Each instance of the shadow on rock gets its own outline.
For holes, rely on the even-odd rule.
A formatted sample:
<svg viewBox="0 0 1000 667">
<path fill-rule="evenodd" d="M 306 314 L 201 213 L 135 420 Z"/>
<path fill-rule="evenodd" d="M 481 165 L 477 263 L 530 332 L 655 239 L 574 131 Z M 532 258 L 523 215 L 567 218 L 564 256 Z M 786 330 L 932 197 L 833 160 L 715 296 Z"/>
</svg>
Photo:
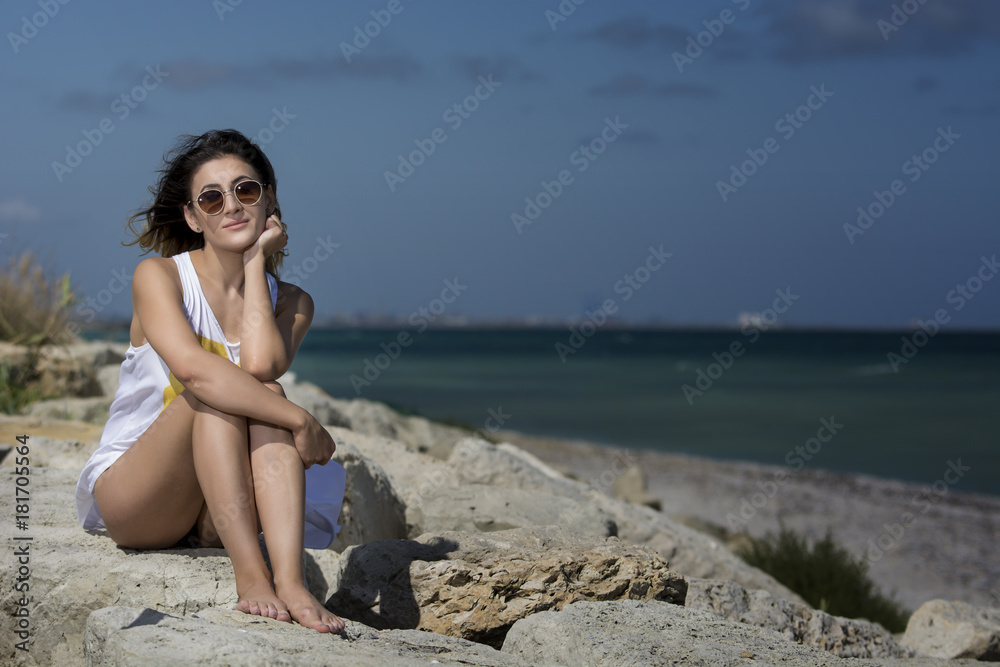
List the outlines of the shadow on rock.
<svg viewBox="0 0 1000 667">
<path fill-rule="evenodd" d="M 431 562 L 446 559 L 458 546 L 455 541 L 439 538 L 425 543 L 413 540 L 383 540 L 351 547 L 342 554 L 339 575 L 339 586 L 325 604 L 326 608 L 339 615 L 377 629 L 416 629 L 420 623 L 421 609 L 414 593 L 410 575 L 410 565 L 415 561 Z"/>
</svg>

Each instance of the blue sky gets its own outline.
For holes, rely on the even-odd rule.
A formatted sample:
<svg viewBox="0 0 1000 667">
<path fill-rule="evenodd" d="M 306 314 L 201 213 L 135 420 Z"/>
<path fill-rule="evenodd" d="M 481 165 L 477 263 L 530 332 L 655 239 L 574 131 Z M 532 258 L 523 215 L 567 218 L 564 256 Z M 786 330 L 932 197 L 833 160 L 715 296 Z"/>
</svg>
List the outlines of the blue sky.
<svg viewBox="0 0 1000 667">
<path fill-rule="evenodd" d="M 770 307 L 779 288 L 800 297 L 780 318 L 786 325 L 905 326 L 947 308 L 953 328 L 1000 327 L 1000 281 L 977 282 L 985 258 L 1000 252 L 996 161 L 1000 144 L 1000 5 L 984 0 L 912 0 L 894 3 L 874 0 L 668 2 L 573 0 L 292 2 L 186 0 L 156 3 L 9 0 L 0 4 L 3 155 L 0 171 L 0 256 L 31 249 L 56 270 L 70 272 L 82 298 L 104 296 L 101 315 L 128 315 L 128 290 L 112 290 L 140 259 L 136 247 L 121 247 L 126 216 L 145 202 L 164 153 L 179 135 L 229 126 L 258 137 L 275 166 L 291 251 L 285 266 L 300 268 L 299 283 L 315 297 L 318 316 L 362 313 L 406 316 L 433 302 L 449 279 L 467 286 L 446 311 L 472 318 L 576 318 L 612 298 L 622 321 L 722 325 Z M 900 193 L 866 229 L 855 229 L 859 206 L 878 214 L 895 180 Z M 420 145 L 435 148 L 412 170 L 398 168 Z M 641 269 L 659 246 L 671 256 L 654 272 Z M 627 276 L 642 282 L 627 301 L 616 287 Z M 526 216 L 526 197 L 546 206 L 528 225 Z M 980 288 L 958 309 L 953 290 Z M 905 164 L 916 155 L 935 159 L 923 169 Z M 66 159 L 80 144 L 89 155 Z M 354 42 L 365 27 L 374 36 Z"/>
</svg>

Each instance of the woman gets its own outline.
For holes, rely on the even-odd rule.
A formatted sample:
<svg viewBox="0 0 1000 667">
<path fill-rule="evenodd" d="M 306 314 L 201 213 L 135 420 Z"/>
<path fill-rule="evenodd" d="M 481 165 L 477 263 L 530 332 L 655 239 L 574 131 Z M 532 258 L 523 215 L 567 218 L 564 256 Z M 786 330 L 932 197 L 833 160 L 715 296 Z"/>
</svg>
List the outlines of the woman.
<svg viewBox="0 0 1000 667">
<path fill-rule="evenodd" d="M 100 446 L 82 471 L 77 487 L 77 511 L 83 528 L 103 528 L 120 547 L 157 550 L 181 544 L 225 547 L 234 568 L 239 610 L 336 634 L 345 624 L 311 595 L 302 581 L 303 543 L 324 548 L 334 538 L 344 470 L 329 460 L 336 447 L 331 435 L 305 410 L 286 399 L 277 379 L 287 371 L 311 322 L 314 304 L 306 291 L 275 279 L 288 237 L 280 219 L 273 168 L 261 149 L 233 129 L 185 137 L 162 169 L 152 205 L 132 216 L 128 225 L 145 224 L 135 243 L 162 256 L 144 259 L 134 271 L 130 347 L 120 372 L 119 386 Z M 262 529 L 273 572 L 268 571 L 257 537 Z M 334 498 L 324 506 L 309 503 L 316 494 Z"/>
</svg>

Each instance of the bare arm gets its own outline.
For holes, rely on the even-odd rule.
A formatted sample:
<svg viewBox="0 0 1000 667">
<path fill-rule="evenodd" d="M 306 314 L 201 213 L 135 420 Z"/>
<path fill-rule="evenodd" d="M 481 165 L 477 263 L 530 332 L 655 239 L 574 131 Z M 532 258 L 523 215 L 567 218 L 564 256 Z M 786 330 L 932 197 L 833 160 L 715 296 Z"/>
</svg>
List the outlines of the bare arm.
<svg viewBox="0 0 1000 667">
<path fill-rule="evenodd" d="M 183 295 L 171 259 L 151 258 L 140 263 L 133 276 L 133 305 L 145 337 L 181 384 L 202 402 L 224 412 L 249 417 L 290 429 L 305 464 L 326 463 L 336 447 L 328 433 L 307 411 L 267 388 L 257 379 L 228 360 L 202 348 L 183 312 Z"/>
<path fill-rule="evenodd" d="M 277 306 L 272 309 L 265 268 L 265 258 L 283 247 L 286 240 L 277 218 L 273 216 L 268 219 L 268 226 L 254 244 L 244 252 L 245 285 L 244 290 L 244 310 L 240 337 L 241 343 L 241 367 L 260 381 L 276 380 L 288 370 L 311 323 L 314 311 L 313 301 L 306 292 L 290 284 L 279 283 Z"/>
</svg>

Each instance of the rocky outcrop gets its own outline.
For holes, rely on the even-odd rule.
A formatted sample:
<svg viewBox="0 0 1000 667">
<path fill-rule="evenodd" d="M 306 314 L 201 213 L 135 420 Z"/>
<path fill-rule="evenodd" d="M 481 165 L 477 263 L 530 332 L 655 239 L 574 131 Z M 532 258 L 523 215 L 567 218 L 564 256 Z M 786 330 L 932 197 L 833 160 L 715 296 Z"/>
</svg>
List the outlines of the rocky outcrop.
<svg viewBox="0 0 1000 667">
<path fill-rule="evenodd" d="M 853 660 L 847 663 L 841 658 L 819 649 L 794 643 L 775 631 L 726 620 L 707 612 L 669 604 L 628 600 L 608 602 L 580 602 L 569 605 L 559 612 L 542 612 L 517 621 L 508 633 L 501 651 L 531 664 L 576 667 L 583 665 L 598 667 L 618 667 L 622 665 L 702 665 L 706 667 L 749 665 L 781 665 L 785 667 L 866 667 L 880 665 L 906 665 L 910 667 L 927 667 L 948 664 L 936 659 L 878 660 Z"/>
<path fill-rule="evenodd" d="M 495 667 L 527 664 L 484 645 L 441 635 L 413 630 L 377 630 L 348 620 L 343 636 L 323 635 L 297 625 L 244 614 L 221 607 L 205 609 L 193 614 L 168 613 L 150 608 L 116 606 L 99 610 L 90 615 L 86 627 L 86 651 L 88 665 L 95 667 L 123 667 L 176 666 L 219 667 L 237 665 L 244 667 L 269 667 L 273 665 L 365 667 L 423 667 L 429 664 Z"/>
<path fill-rule="evenodd" d="M 507 444 L 496 445 L 482 440 L 469 438 L 456 443 L 449 460 L 450 466 L 458 481 L 471 484 L 487 484 L 503 488 L 552 493 L 577 503 L 580 517 L 597 515 L 614 522 L 617 534 L 624 542 L 648 546 L 659 552 L 670 563 L 670 567 L 685 576 L 731 580 L 749 589 L 765 590 L 781 598 L 803 604 L 804 600 L 767 574 L 750 566 L 709 536 L 689 528 L 648 507 L 638 506 L 614 499 L 592 486 L 567 478 L 520 448 Z M 588 532 L 595 532 L 592 525 Z"/>
<path fill-rule="evenodd" d="M 692 609 L 710 612 L 725 619 L 776 631 L 791 641 L 825 650 L 842 657 L 872 658 L 913 657 L 917 652 L 899 645 L 890 633 L 880 625 L 861 620 L 837 617 L 802 604 L 780 599 L 765 591 L 745 589 L 734 582 L 689 578 L 685 606 Z"/>
<path fill-rule="evenodd" d="M 138 552 L 119 548 L 101 531 L 89 533 L 82 530 L 76 520 L 73 495 L 79 471 L 42 467 L 34 460 L 36 437 L 29 440 L 31 447 L 30 517 L 27 529 L 17 535 L 32 540 L 18 543 L 27 545 L 30 564 L 29 599 L 31 650 L 26 654 L 15 650 L 14 642 L 6 641 L 0 649 L 0 664 L 12 663 L 16 656 L 30 664 L 83 665 L 83 634 L 87 616 L 96 609 L 117 604 L 153 608 L 160 612 L 181 615 L 207 607 L 233 605 L 237 600 L 231 563 L 223 549 L 171 549 Z M 326 599 L 336 563 L 335 553 L 307 550 L 305 561 L 308 586 L 319 599 Z M 0 636 L 14 638 L 16 612 L 21 594 L 8 585 L 0 591 Z M 18 563 L 13 557 L 0 559 L 0 581 L 15 582 Z M 0 514 L 14 520 L 14 493 L 4 493 L 0 499 Z M 13 489 L 11 468 L 0 469 L 5 489 Z"/>
<path fill-rule="evenodd" d="M 468 430 L 431 421 L 423 417 L 412 415 L 403 415 L 384 404 L 365 399 L 345 400 L 332 399 L 332 404 L 349 420 L 351 429 L 363 434 L 388 438 L 401 442 L 414 451 L 429 454 L 439 459 L 446 459 L 450 453 L 454 443 L 469 436 Z"/>
<path fill-rule="evenodd" d="M 43 419 L 65 419 L 103 425 L 108 420 L 109 410 L 114 396 L 97 396 L 88 398 L 72 397 L 63 397 L 35 402 L 28 407 L 25 414 Z"/>
<path fill-rule="evenodd" d="M 351 545 L 386 539 L 405 538 L 407 534 L 405 506 L 392 485 L 385 471 L 369 457 L 364 456 L 353 442 L 356 436 L 343 433 L 335 437 L 338 447 L 336 460 L 342 464 L 346 473 L 346 489 L 339 522 L 342 528 L 331 547 L 339 552 Z"/>
<path fill-rule="evenodd" d="M 580 536 L 553 526 L 485 534 L 452 532 L 429 535 L 410 541 L 384 541 L 353 547 L 343 553 L 332 585 L 337 588 L 325 605 L 338 614 L 378 628 L 414 628 L 465 638 L 499 647 L 512 623 L 540 611 L 557 609 L 578 600 L 656 600 L 683 605 L 686 585 L 683 578 L 669 569 L 665 560 L 650 549 L 623 544 L 618 539 Z"/>
<path fill-rule="evenodd" d="M 1000 661 L 1000 610 L 977 607 L 958 601 L 932 600 L 925 603 L 911 615 L 901 643 L 928 655 L 944 658 L 968 658 L 984 661 Z"/>
</svg>

